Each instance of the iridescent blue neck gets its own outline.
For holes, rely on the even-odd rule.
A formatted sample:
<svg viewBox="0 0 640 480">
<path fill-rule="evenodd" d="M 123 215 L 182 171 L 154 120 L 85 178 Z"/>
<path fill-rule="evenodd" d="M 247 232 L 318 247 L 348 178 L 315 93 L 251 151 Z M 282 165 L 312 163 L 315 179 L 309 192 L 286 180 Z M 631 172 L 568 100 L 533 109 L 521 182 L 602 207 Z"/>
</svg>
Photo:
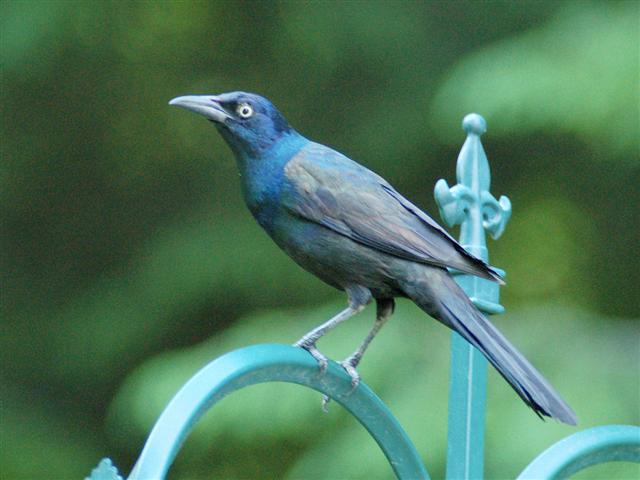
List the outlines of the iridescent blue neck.
<svg viewBox="0 0 640 480">
<path fill-rule="evenodd" d="M 235 134 L 225 127 L 216 125 L 220 133 L 233 152 L 237 160 L 241 172 L 245 170 L 250 164 L 266 160 L 271 161 L 278 159 L 289 158 L 309 142 L 308 140 L 292 129 L 276 133 L 272 136 L 264 137 L 256 141 L 247 141 L 247 139 L 240 138 Z"/>
</svg>

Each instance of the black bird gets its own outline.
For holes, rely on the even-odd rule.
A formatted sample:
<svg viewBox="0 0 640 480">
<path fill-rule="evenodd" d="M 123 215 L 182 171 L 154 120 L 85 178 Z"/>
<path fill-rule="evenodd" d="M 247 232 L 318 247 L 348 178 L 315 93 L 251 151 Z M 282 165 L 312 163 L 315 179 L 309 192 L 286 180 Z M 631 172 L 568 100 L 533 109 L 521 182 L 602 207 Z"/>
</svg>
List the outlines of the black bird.
<svg viewBox="0 0 640 480">
<path fill-rule="evenodd" d="M 463 247 L 431 218 L 406 199 L 381 177 L 331 148 L 310 141 L 295 131 L 276 108 L 265 98 L 251 93 L 233 92 L 219 95 L 184 96 L 173 99 L 170 103 L 198 113 L 213 122 L 234 153 L 240 170 L 245 201 L 252 214 L 271 237 L 295 262 L 327 283 L 347 293 L 349 307 L 303 336 L 296 344 L 314 356 L 322 369 L 326 369 L 327 359 L 316 347 L 317 341 L 327 332 L 362 310 L 375 298 L 377 312 L 375 324 L 360 346 L 341 364 L 351 377 L 354 388 L 360 379 L 356 368 L 369 344 L 393 311 L 396 297 L 408 297 L 428 314 L 457 332 L 480 351 L 538 416 L 548 416 L 569 424 L 576 424 L 576 415 L 542 376 L 477 309 L 448 273 L 447 267 L 502 283 L 498 274 L 481 260 L 466 252 Z"/>
</svg>

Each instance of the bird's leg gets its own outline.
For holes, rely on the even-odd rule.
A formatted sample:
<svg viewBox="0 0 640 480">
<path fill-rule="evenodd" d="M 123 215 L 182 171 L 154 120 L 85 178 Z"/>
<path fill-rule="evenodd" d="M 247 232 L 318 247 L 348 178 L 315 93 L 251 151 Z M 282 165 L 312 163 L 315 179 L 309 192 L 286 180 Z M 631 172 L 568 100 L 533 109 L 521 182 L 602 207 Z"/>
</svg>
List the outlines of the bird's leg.
<svg viewBox="0 0 640 480">
<path fill-rule="evenodd" d="M 356 370 L 356 368 L 369 345 L 373 339 L 392 314 L 395 307 L 394 299 L 376 299 L 377 305 L 376 319 L 374 325 L 358 348 L 347 358 L 341 362 L 342 367 L 345 369 L 352 379 L 352 386 L 354 390 L 358 385 L 360 380 L 360 376 Z"/>
<path fill-rule="evenodd" d="M 326 333 L 341 323 L 362 311 L 372 298 L 371 292 L 367 288 L 357 285 L 351 285 L 345 288 L 349 299 L 349 306 L 344 310 L 323 324 L 310 331 L 297 342 L 294 345 L 302 348 L 308 351 L 318 362 L 321 373 L 325 373 L 328 366 L 328 359 L 316 348 L 316 342 Z M 323 395 L 322 405 L 323 411 L 327 412 L 326 406 L 330 399 L 327 395 Z"/>
<path fill-rule="evenodd" d="M 376 299 L 377 306 L 376 319 L 372 328 L 366 337 L 354 353 L 341 362 L 341 365 L 349 375 L 351 379 L 352 388 L 351 392 L 356 389 L 360 381 L 360 376 L 356 368 L 370 343 L 392 314 L 395 307 L 395 303 L 393 299 Z M 327 395 L 323 395 L 322 404 L 323 411 L 327 412 L 327 406 L 331 399 Z"/>
<path fill-rule="evenodd" d="M 317 361 L 319 365 L 321 373 L 325 372 L 328 365 L 328 358 L 320 352 L 316 346 L 316 342 L 325 334 L 330 330 L 334 328 L 339 324 L 362 311 L 365 305 L 351 306 L 350 306 L 326 322 L 310 331 L 293 345 L 303 348 L 308 351 Z"/>
</svg>

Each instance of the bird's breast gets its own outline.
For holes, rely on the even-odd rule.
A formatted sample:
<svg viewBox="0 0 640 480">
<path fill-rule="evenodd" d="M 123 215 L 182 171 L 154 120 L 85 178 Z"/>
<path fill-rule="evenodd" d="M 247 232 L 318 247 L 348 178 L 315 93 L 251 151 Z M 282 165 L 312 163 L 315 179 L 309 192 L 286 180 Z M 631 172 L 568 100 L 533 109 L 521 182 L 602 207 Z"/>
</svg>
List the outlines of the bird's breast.
<svg viewBox="0 0 640 480">
<path fill-rule="evenodd" d="M 284 183 L 286 182 L 285 167 L 291 159 L 310 143 L 307 139 L 292 131 L 287 135 L 274 144 L 273 148 L 263 153 L 258 157 L 236 156 L 242 176 L 243 195 L 247 206 L 260 225 L 270 233 L 274 227 L 274 222 L 282 210 L 281 198 Z"/>
<path fill-rule="evenodd" d="M 269 165 L 259 165 L 243 173 L 242 180 L 243 194 L 246 205 L 254 217 L 262 227 L 270 233 L 273 228 L 275 219 L 279 214 L 280 208 L 280 197 L 282 189 L 283 174 L 281 169 L 277 169 Z"/>
</svg>

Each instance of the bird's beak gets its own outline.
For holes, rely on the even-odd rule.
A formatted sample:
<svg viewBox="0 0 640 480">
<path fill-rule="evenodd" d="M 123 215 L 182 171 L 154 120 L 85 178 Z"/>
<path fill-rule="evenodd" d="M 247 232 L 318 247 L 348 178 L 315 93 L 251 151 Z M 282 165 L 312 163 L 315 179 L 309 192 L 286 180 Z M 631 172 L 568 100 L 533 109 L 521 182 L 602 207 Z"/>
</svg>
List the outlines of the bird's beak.
<svg viewBox="0 0 640 480">
<path fill-rule="evenodd" d="M 175 105 L 202 115 L 206 118 L 215 122 L 224 123 L 226 119 L 231 117 L 224 109 L 221 105 L 219 100 L 216 96 L 210 95 L 189 95 L 174 98 L 169 103 L 169 105 Z"/>
</svg>

